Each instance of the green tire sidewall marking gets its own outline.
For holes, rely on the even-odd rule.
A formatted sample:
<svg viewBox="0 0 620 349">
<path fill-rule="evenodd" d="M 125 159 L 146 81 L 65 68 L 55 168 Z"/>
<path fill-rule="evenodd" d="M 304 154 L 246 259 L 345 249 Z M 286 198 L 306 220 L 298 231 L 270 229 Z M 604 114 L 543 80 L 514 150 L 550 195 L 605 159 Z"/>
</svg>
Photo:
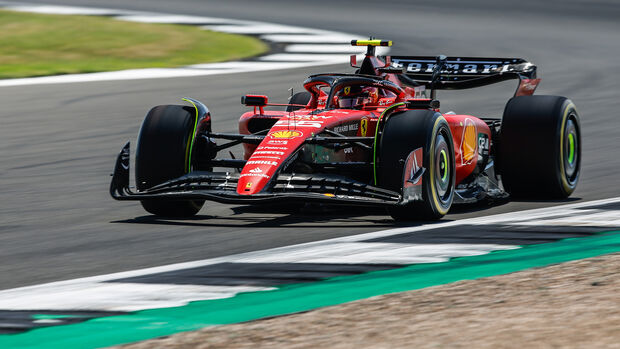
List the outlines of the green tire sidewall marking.
<svg viewBox="0 0 620 349">
<path fill-rule="evenodd" d="M 75 324 L 35 329 L 24 333 L 0 336 L 0 347 L 4 349 L 11 348 L 50 348 L 75 349 L 104 347 L 143 340 L 201 328 L 212 325 L 231 324 L 263 318 L 305 311 L 385 294 L 407 291 L 459 281 L 505 274 L 525 269 L 592 257 L 620 251 L 620 230 L 582 238 L 572 238 L 550 243 L 524 246 L 520 249 L 497 251 L 484 255 L 455 258 L 443 263 L 418 264 L 390 270 L 372 272 L 358 275 L 331 278 L 320 282 L 290 285 L 271 291 L 243 293 L 231 298 L 193 302 L 181 307 L 144 310 L 126 315 L 103 317 Z"/>
<path fill-rule="evenodd" d="M 575 147 L 574 140 L 574 136 L 571 132 L 568 136 L 569 142 L 569 155 L 568 160 L 571 165 L 573 164 L 574 160 L 574 153 Z"/>
<path fill-rule="evenodd" d="M 447 156 L 445 150 L 442 149 L 440 153 L 441 157 L 442 156 L 443 163 L 445 167 L 445 168 L 441 169 L 443 170 L 443 174 L 441 178 L 442 182 L 443 180 L 444 182 L 447 177 L 448 172 L 447 163 Z"/>
<path fill-rule="evenodd" d="M 576 108 L 572 102 L 573 101 L 567 100 L 564 106 L 561 126 L 560 131 L 560 145 L 559 149 L 560 153 L 560 170 L 561 182 L 566 192 L 571 192 L 571 186 L 568 180 L 566 173 L 564 161 L 565 161 L 564 154 L 564 135 L 566 128 L 567 121 L 571 114 L 570 111 L 572 110 L 576 112 Z"/>
</svg>

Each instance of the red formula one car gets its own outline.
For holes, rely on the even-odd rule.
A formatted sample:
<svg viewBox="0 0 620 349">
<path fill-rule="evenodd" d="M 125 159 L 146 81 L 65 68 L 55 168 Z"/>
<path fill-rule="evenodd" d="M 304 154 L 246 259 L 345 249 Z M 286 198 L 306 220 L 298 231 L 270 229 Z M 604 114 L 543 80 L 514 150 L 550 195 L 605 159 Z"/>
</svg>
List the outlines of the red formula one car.
<svg viewBox="0 0 620 349">
<path fill-rule="evenodd" d="M 303 83 L 306 91 L 293 95 L 287 104 L 270 104 L 266 95 L 245 95 L 241 102 L 252 109 L 240 117 L 239 134 L 212 132 L 210 110 L 198 101 L 185 97 L 190 106 L 164 105 L 155 107 L 148 112 L 140 130 L 136 155 L 136 190 L 129 187 L 129 142 L 118 156 L 110 190 L 116 200 L 139 200 L 148 212 L 164 216 L 188 216 L 196 214 L 207 200 L 229 203 L 248 204 L 289 201 L 386 207 L 394 219 L 439 219 L 448 212 L 453 203 L 468 203 L 511 196 L 545 198 L 565 198 L 575 190 L 580 172 L 581 146 L 579 117 L 573 103 L 563 96 L 532 96 L 539 82 L 534 64 L 518 58 L 427 57 L 409 56 L 375 57 L 375 47 L 392 45 L 388 40 L 353 40 L 352 45 L 367 46 L 367 54 L 358 67 L 354 55 L 350 61 L 357 70 L 352 74 L 320 74 L 311 76 Z M 516 78 L 519 83 L 514 97 L 508 101 L 502 118 L 483 118 L 465 114 L 441 113 L 436 90 L 471 88 Z M 244 159 L 221 158 L 222 151 L 236 145 L 244 146 Z M 265 110 L 269 106 L 285 106 L 286 110 Z"/>
</svg>

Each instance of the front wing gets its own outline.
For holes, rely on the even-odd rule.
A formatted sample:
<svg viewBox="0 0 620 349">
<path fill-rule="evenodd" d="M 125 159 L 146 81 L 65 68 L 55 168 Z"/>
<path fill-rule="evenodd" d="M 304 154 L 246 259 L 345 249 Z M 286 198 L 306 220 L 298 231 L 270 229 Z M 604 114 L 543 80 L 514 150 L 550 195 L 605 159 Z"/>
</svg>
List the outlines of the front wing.
<svg viewBox="0 0 620 349">
<path fill-rule="evenodd" d="M 217 172 L 195 171 L 142 191 L 133 191 L 129 184 L 130 170 L 129 172 L 130 156 L 129 142 L 118 155 L 110 187 L 110 195 L 117 200 L 207 200 L 232 204 L 251 204 L 289 201 L 302 202 L 316 202 L 362 206 L 390 206 L 406 204 L 399 193 L 376 187 L 341 176 L 320 174 L 278 174 L 267 189 L 260 193 L 251 195 L 240 195 L 236 191 L 239 174 L 230 172 Z"/>
</svg>

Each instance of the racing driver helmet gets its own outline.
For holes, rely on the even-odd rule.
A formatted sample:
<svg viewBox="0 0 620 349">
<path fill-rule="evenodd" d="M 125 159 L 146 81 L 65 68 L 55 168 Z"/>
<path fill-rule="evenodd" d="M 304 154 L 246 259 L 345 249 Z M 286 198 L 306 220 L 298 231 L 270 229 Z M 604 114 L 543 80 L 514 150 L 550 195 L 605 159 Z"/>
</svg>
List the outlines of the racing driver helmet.
<svg viewBox="0 0 620 349">
<path fill-rule="evenodd" d="M 351 86 L 346 86 L 338 92 L 337 100 L 339 108 L 353 108 L 360 105 L 364 103 L 364 98 L 366 94 L 359 85 L 349 85 Z"/>
<path fill-rule="evenodd" d="M 370 103 L 375 103 L 378 98 L 377 89 L 373 87 L 363 87 L 359 85 L 350 85 L 352 86 L 347 86 L 340 90 L 337 97 L 338 105 L 341 108 L 352 108 L 359 107 L 365 104 Z"/>
</svg>

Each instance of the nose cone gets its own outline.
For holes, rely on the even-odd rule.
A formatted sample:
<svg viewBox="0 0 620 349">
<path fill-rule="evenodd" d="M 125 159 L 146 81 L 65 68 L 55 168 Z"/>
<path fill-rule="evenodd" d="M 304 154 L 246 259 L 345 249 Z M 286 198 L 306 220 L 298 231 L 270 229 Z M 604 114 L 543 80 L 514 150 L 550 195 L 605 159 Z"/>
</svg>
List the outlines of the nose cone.
<svg viewBox="0 0 620 349">
<path fill-rule="evenodd" d="M 258 193 L 264 189 L 281 166 L 290 155 L 298 149 L 305 139 L 305 132 L 302 130 L 281 130 L 275 127 L 265 138 L 248 160 L 240 175 L 237 187 L 237 193 L 241 195 L 250 195 Z"/>
<path fill-rule="evenodd" d="M 241 173 L 237 188 L 237 193 L 243 195 L 251 195 L 260 192 L 267 184 L 271 178 L 272 175 L 276 172 L 280 162 L 265 160 L 254 160 L 250 159 Z"/>
</svg>

